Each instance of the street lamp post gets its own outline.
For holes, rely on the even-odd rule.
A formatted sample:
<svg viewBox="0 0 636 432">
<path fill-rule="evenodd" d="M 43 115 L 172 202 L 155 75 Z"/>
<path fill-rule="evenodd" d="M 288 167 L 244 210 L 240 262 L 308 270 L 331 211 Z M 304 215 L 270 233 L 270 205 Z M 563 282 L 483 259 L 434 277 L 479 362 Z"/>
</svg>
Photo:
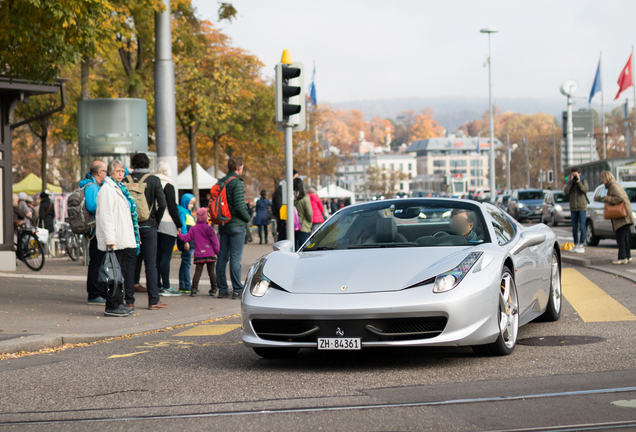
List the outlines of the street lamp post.
<svg viewBox="0 0 636 432">
<path fill-rule="evenodd" d="M 489 87 L 489 108 L 490 112 L 489 121 L 490 142 L 489 169 L 489 179 L 492 203 L 496 199 L 495 170 L 494 125 L 493 116 L 492 93 L 491 66 L 490 37 L 492 33 L 497 33 L 498 29 L 489 27 L 481 29 L 479 33 L 484 33 L 488 34 L 488 57 L 487 61 L 488 65 Z"/>
</svg>

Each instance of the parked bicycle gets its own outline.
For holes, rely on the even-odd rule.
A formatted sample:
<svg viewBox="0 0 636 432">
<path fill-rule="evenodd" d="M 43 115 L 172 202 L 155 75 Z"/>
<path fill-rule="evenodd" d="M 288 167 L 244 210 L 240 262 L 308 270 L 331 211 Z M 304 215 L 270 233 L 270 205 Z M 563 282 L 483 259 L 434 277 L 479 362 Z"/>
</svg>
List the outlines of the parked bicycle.
<svg viewBox="0 0 636 432">
<path fill-rule="evenodd" d="M 60 223 L 60 229 L 49 236 L 48 245 L 49 254 L 53 257 L 60 257 L 66 254 L 74 261 L 78 260 L 82 251 L 81 243 L 79 238 L 70 228 L 68 223 Z"/>
<path fill-rule="evenodd" d="M 17 240 L 15 244 L 16 248 L 16 254 L 17 258 L 24 262 L 28 268 L 34 271 L 38 271 L 42 269 L 44 265 L 45 259 L 44 249 L 36 233 L 37 229 L 35 228 L 28 228 L 24 225 L 22 225 L 17 228 L 16 233 Z"/>
</svg>

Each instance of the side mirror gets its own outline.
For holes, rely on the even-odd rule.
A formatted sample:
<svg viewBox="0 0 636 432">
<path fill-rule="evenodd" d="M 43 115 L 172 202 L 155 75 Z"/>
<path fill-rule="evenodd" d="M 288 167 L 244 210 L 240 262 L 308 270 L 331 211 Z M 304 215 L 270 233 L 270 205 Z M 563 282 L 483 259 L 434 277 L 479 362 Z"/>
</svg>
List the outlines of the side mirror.
<svg viewBox="0 0 636 432">
<path fill-rule="evenodd" d="M 511 253 L 515 255 L 527 248 L 533 246 L 543 243 L 546 239 L 546 235 L 542 233 L 534 232 L 531 231 L 521 232 L 520 238 L 516 245 L 512 248 Z"/>
<path fill-rule="evenodd" d="M 291 240 L 283 240 L 273 244 L 273 250 L 276 251 L 289 252 L 293 252 L 293 248 L 294 244 Z"/>
</svg>

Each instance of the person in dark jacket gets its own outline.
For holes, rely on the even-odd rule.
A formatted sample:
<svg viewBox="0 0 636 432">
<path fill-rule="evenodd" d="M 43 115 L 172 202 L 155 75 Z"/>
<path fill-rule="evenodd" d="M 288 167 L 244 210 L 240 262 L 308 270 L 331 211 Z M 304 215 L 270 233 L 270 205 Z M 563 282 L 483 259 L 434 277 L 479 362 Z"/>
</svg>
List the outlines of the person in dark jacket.
<svg viewBox="0 0 636 432">
<path fill-rule="evenodd" d="M 157 244 L 157 260 L 156 265 L 158 278 L 159 296 L 180 296 L 181 292 L 170 286 L 169 275 L 170 277 L 170 263 L 179 228 L 181 228 L 181 223 L 177 207 L 175 189 L 171 166 L 166 162 L 159 162 L 156 171 L 156 176 L 160 179 L 167 204 L 167 210 L 158 225 Z"/>
<path fill-rule="evenodd" d="M 564 193 L 570 195 L 570 208 L 572 224 L 573 238 L 573 242 L 575 246 L 571 251 L 577 253 L 585 253 L 584 244 L 586 236 L 586 229 L 587 193 L 589 189 L 587 181 L 581 174 L 577 167 L 571 168 L 571 175 L 564 188 Z M 579 227 L 580 229 L 580 238 L 579 235 Z"/>
<path fill-rule="evenodd" d="M 137 259 L 144 260 L 148 299 L 148 309 L 153 310 L 164 309 L 168 306 L 160 301 L 158 287 L 156 261 L 157 249 L 157 234 L 158 222 L 162 220 L 167 204 L 160 179 L 154 175 L 148 175 L 145 180 L 146 185 L 144 195 L 150 212 L 149 219 L 139 223 L 139 230 L 141 241 L 141 246 L 139 255 L 129 252 L 127 256 L 126 274 L 124 274 L 125 288 L 125 301 L 128 308 L 134 309 L 135 297 L 134 276 Z M 123 182 L 127 184 L 138 183 L 146 174 L 150 174 L 149 166 L 150 162 L 148 156 L 144 153 L 137 153 L 132 157 L 131 164 L 133 169 L 132 173 L 124 178 Z"/>
<path fill-rule="evenodd" d="M 42 222 L 44 228 L 48 230 L 51 235 L 54 231 L 55 208 L 48 194 L 48 191 L 40 193 L 41 200 L 39 212 L 39 217 Z"/>
<path fill-rule="evenodd" d="M 97 282 L 99 269 L 102 263 L 105 253 L 104 251 L 100 251 L 98 247 L 97 237 L 93 235 L 89 244 L 89 262 L 87 276 L 87 284 L 88 304 L 93 305 L 106 305 L 106 300 L 102 289 Z M 97 196 L 101 186 L 107 176 L 107 164 L 100 160 L 96 160 L 91 164 L 89 172 L 79 183 L 79 188 L 84 187 L 85 202 L 86 210 L 95 217 L 97 206 Z"/>
<path fill-rule="evenodd" d="M 262 190 L 260 194 L 260 198 L 256 204 L 256 215 L 254 219 L 254 224 L 258 226 L 259 244 L 263 244 L 263 238 L 266 245 L 268 242 L 268 224 L 269 226 L 268 209 L 272 205 L 271 201 L 266 198 L 267 194 L 266 190 Z"/>
<path fill-rule="evenodd" d="M 244 170 L 243 157 L 233 156 L 228 159 L 228 174 L 218 182 L 226 185 L 226 195 L 231 215 L 231 219 L 227 224 L 219 226 L 220 248 L 216 269 L 219 298 L 228 297 L 228 286 L 226 274 L 227 263 L 230 262 L 230 273 L 233 290 L 232 299 L 238 299 L 243 289 L 241 278 L 241 262 L 247 224 L 250 218 L 245 205 L 243 180 L 240 176 Z"/>
<path fill-rule="evenodd" d="M 282 190 L 282 186 L 280 184 L 275 190 L 272 196 L 272 214 L 276 220 L 277 232 L 277 240 L 279 241 L 287 239 L 286 230 L 286 221 L 280 219 L 280 210 L 283 204 Z M 293 169 L 293 179 L 296 179 L 299 175 L 297 170 Z"/>
</svg>

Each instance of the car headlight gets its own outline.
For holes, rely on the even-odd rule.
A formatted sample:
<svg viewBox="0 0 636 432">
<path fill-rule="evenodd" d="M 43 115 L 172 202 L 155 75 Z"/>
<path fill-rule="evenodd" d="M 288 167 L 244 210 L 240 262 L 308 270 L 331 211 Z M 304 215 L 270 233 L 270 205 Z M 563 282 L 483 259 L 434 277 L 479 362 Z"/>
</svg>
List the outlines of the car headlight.
<svg viewBox="0 0 636 432">
<path fill-rule="evenodd" d="M 436 293 L 440 293 L 449 291 L 456 287 L 479 259 L 484 252 L 472 252 L 454 268 L 448 272 L 437 276 L 432 289 Z"/>
<path fill-rule="evenodd" d="M 558 205 L 557 204 L 554 208 L 557 212 L 561 212 L 563 210 L 562 206 Z"/>
<path fill-rule="evenodd" d="M 524 205 L 522 203 L 518 203 L 517 206 L 519 208 L 524 208 Z"/>
<path fill-rule="evenodd" d="M 264 276 L 263 271 L 264 266 L 267 260 L 267 257 L 262 257 L 253 264 L 248 274 L 247 283 L 251 294 L 257 297 L 261 297 L 265 295 L 270 288 L 271 282 L 268 278 Z"/>
</svg>

